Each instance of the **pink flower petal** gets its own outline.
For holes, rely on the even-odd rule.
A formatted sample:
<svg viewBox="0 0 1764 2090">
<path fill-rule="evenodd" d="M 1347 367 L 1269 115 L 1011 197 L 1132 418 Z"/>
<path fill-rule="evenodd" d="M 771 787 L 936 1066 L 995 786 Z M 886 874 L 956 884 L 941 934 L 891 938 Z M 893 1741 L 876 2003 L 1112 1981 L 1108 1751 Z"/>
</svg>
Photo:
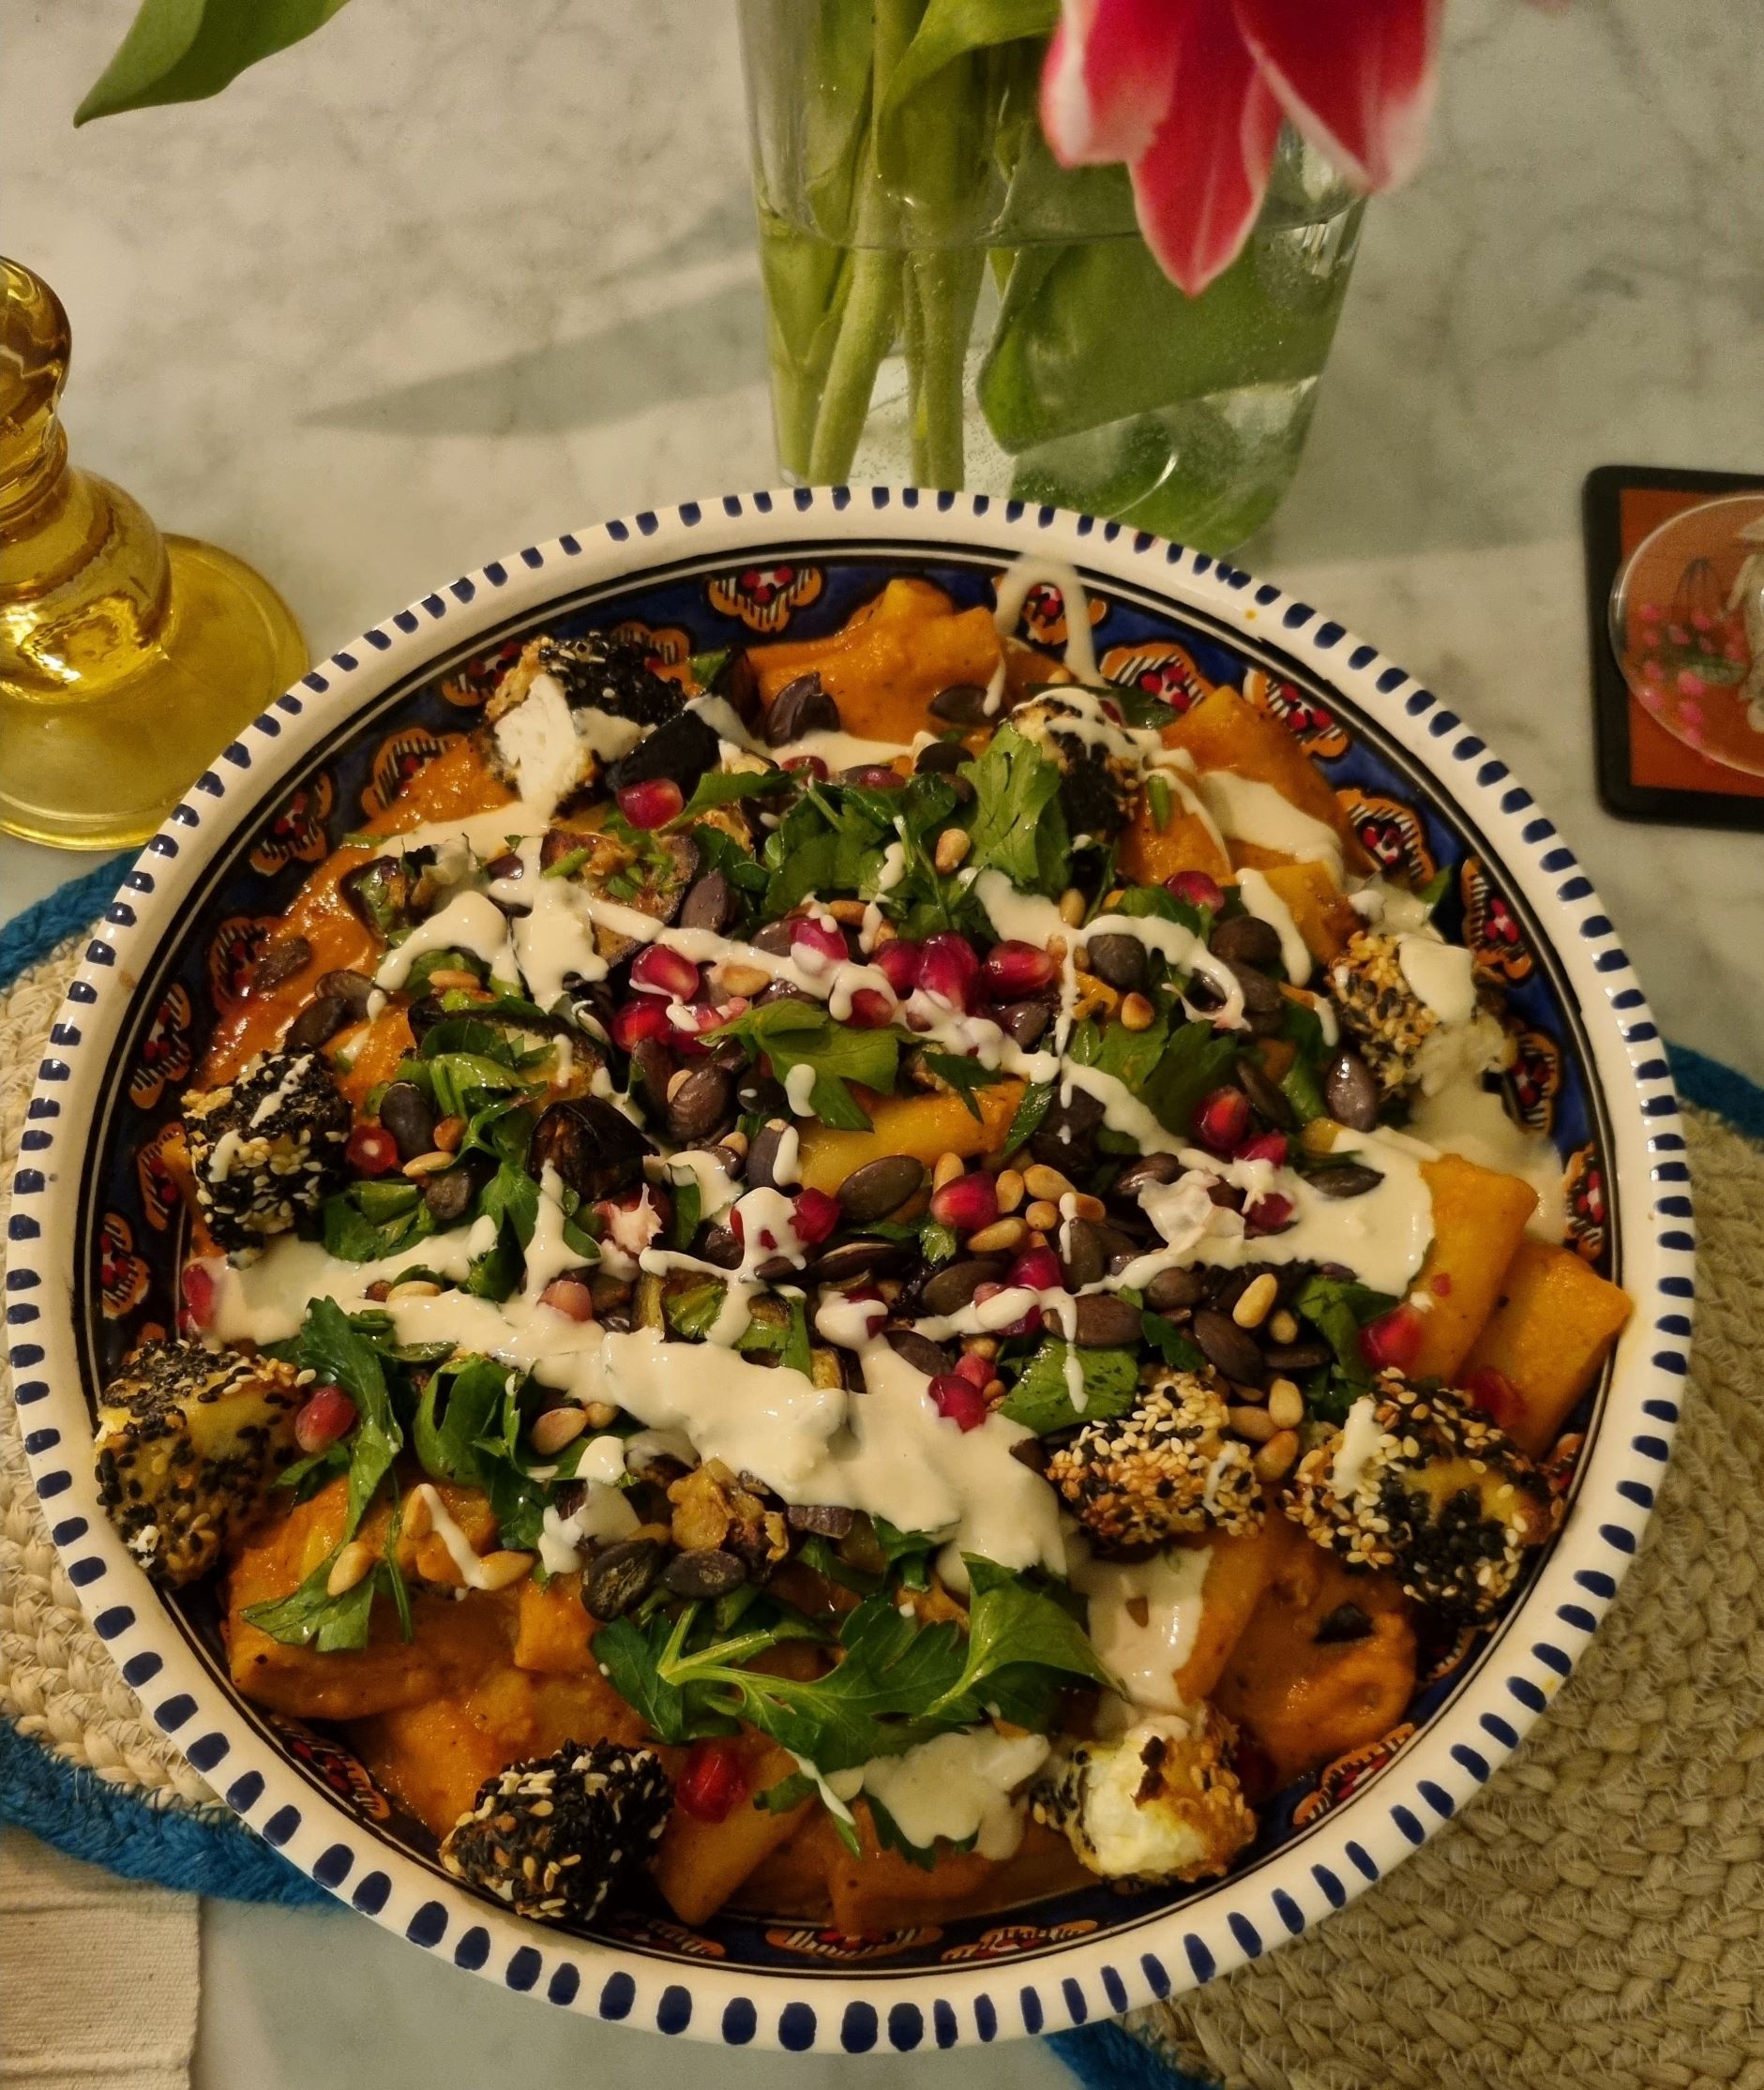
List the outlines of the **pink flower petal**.
<svg viewBox="0 0 1764 2090">
<path fill-rule="evenodd" d="M 1442 0 L 1232 0 L 1238 23 L 1260 69 L 1292 122 L 1351 182 L 1369 190 L 1383 189 L 1409 177 L 1421 160 L 1433 98 Z"/>
<path fill-rule="evenodd" d="M 1168 110 L 1150 145 L 1131 167 L 1138 216 L 1142 233 L 1164 272 L 1187 294 L 1196 297 L 1236 258 L 1256 220 L 1264 194 L 1280 126 L 1280 107 L 1259 74 L 1229 8 L 1211 0 L 1185 0 L 1179 16 L 1182 30 Z"/>
<path fill-rule="evenodd" d="M 1064 166 L 1132 160 L 1148 149 L 1167 108 L 1184 16 L 1196 0 L 1063 0 L 1062 18 L 1048 53 L 1040 88 L 1043 128 L 1056 158 Z"/>
</svg>

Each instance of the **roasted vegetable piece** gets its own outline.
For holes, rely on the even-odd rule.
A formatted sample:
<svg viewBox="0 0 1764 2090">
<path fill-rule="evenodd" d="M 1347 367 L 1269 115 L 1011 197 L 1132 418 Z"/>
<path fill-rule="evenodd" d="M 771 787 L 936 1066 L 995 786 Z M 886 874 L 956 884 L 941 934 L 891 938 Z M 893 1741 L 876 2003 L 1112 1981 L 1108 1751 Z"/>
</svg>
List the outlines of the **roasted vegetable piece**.
<svg viewBox="0 0 1764 2090">
<path fill-rule="evenodd" d="M 207 1090 L 192 1089 L 184 1097 L 183 1114 L 191 1180 L 214 1241 L 242 1261 L 256 1257 L 265 1238 L 289 1230 L 342 1182 L 345 1175 L 344 1148 L 352 1124 L 351 1107 L 338 1090 L 326 1062 L 318 1053 L 268 1052 L 256 1057 L 230 1082 Z"/>
<path fill-rule="evenodd" d="M 1489 1617 L 1515 1585 L 1526 1550 L 1542 1542 L 1555 1527 L 1560 1507 L 1542 1474 L 1509 1437 L 1469 1406 L 1465 1396 L 1429 1384 L 1415 1387 L 1393 1371 L 1381 1374 L 1375 1391 L 1354 1402 L 1345 1422 L 1304 1454 L 1282 1507 L 1314 1541 L 1355 1564 L 1395 1570 L 1406 1592 L 1451 1624 L 1472 1624 Z"/>
<path fill-rule="evenodd" d="M 1089 1424 L 1048 1460 L 1048 1475 L 1089 1531 L 1107 1545 L 1141 1545 L 1212 1527 L 1233 1533 L 1252 1529 L 1261 1521 L 1262 1508 L 1249 1445 L 1228 1434 L 1227 1406 L 1221 1391 L 1194 1373 L 1177 1371 L 1162 1375 L 1125 1414 Z"/>
<path fill-rule="evenodd" d="M 440 1856 L 446 1870 L 530 1917 L 592 1922 L 611 1892 L 649 1856 L 669 1816 L 672 1786 L 656 1752 L 601 1742 L 586 1746 L 568 1741 L 552 1755 L 513 1763 L 483 1783 L 473 1809 L 461 1816 L 441 1843 Z"/>
<path fill-rule="evenodd" d="M 1197 1879 L 1221 1872 L 1256 1833 L 1256 1821 L 1227 1758 L 1233 1737 L 1229 1724 L 1208 1705 L 1187 1713 L 1163 1712 L 1140 1722 L 1118 1738 L 1080 1743 L 1062 1752 L 1032 1797 L 1035 1818 L 1064 1832 L 1082 1863 L 1102 1876 L 1151 1885 Z"/>
<path fill-rule="evenodd" d="M 584 1096 L 553 1103 L 543 1114 L 533 1133 L 527 1158 L 528 1170 L 537 1177 L 548 1165 L 555 1168 L 565 1186 L 589 1200 L 610 1197 L 641 1179 L 642 1159 L 654 1150 L 651 1141 L 622 1113 L 597 1097 Z"/>
<path fill-rule="evenodd" d="M 258 1508 L 267 1486 L 295 1454 L 293 1418 L 300 1403 L 293 1366 L 209 1350 L 197 1343 L 178 1340 L 148 1343 L 132 1354 L 100 1396 L 95 1451 L 100 1499 L 130 1549 L 155 1577 L 176 1586 L 193 1581 L 214 1565 L 226 1540 Z"/>
</svg>

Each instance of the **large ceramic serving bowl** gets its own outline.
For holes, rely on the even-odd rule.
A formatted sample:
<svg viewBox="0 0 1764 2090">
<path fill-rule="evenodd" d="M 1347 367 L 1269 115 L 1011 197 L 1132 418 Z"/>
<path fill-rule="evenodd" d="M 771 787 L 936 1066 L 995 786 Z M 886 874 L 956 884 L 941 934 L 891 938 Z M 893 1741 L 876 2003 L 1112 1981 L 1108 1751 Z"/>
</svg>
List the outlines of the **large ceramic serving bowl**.
<svg viewBox="0 0 1764 2090">
<path fill-rule="evenodd" d="M 1062 2027 L 1207 1980 L 1340 1909 L 1469 1802 L 1568 1676 L 1635 1553 L 1666 1459 L 1686 1363 L 1693 1250 L 1684 1150 L 1664 1050 L 1622 947 L 1572 852 L 1526 788 L 1447 705 L 1319 611 L 1204 555 L 1059 511 L 879 488 L 732 496 L 565 535 L 445 585 L 324 662 L 219 755 L 139 859 L 94 937 L 50 1039 L 25 1131 L 8 1244 L 8 1331 L 26 1448 L 49 1527 L 95 1626 L 156 1721 L 249 1825 L 340 1899 L 455 1964 L 587 2014 L 729 2043 L 857 2052 L 990 2040 Z M 249 1706 L 229 1685 L 212 1595 L 167 1597 L 139 1571 L 98 1506 L 89 1451 L 92 1392 L 133 1344 L 171 1324 L 178 1213 L 158 1147 L 217 1012 L 237 996 L 266 927 L 326 850 L 477 714 L 492 663 L 532 631 L 637 624 L 665 655 L 834 628 L 895 573 L 927 574 L 963 603 L 989 602 L 995 575 L 1020 551 L 1070 560 L 1090 587 L 1104 671 L 1188 704 L 1209 684 L 1246 684 L 1320 759 L 1375 858 L 1417 883 L 1452 869 L 1444 918 L 1504 990 L 1520 1040 L 1514 1105 L 1560 1148 L 1576 1245 L 1633 1294 L 1636 1311 L 1616 1356 L 1556 1452 L 1571 1504 L 1563 1529 L 1495 1627 L 1434 1652 L 1408 1717 L 1387 1738 L 1284 1795 L 1230 1877 L 1192 1887 L 1125 1895 L 1102 1885 L 1017 1911 L 857 1940 L 732 1917 L 693 1932 L 656 1914 L 613 1916 L 581 1934 L 521 1922 L 443 1873 L 430 1838 L 385 1804 L 339 1740 Z M 1034 635 L 1057 642 L 1057 598 L 1031 597 Z"/>
</svg>

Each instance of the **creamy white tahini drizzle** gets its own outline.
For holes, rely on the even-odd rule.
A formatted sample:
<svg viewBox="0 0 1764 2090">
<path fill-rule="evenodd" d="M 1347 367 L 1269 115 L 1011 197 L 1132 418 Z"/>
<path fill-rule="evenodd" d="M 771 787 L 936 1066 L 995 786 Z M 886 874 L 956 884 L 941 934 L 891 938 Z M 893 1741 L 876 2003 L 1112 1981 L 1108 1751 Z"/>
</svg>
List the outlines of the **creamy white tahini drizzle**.
<svg viewBox="0 0 1764 2090">
<path fill-rule="evenodd" d="M 1274 928 L 1280 940 L 1282 963 L 1290 985 L 1304 987 L 1311 977 L 1314 961 L 1289 906 L 1262 872 L 1246 866 L 1237 873 L 1237 891 L 1248 913 Z"/>
<path fill-rule="evenodd" d="M 1181 1711 L 1184 1703 L 1174 1682 L 1198 1640 L 1204 1608 L 1203 1590 L 1211 1557 L 1210 1547 L 1173 1547 L 1140 1562 L 1123 1563 L 1094 1558 L 1082 1547 L 1070 1561 L 1070 1581 L 1088 1600 L 1088 1634 L 1099 1656 L 1135 1706 Z"/>
<path fill-rule="evenodd" d="M 1240 840 L 1304 861 L 1319 861 L 1329 866 L 1337 885 L 1343 879 L 1343 849 L 1337 831 L 1292 804 L 1274 786 L 1225 770 L 1210 770 L 1199 774 L 1199 789 L 1220 832 L 1228 838 Z"/>
<path fill-rule="evenodd" d="M 875 1795 L 911 1843 L 927 1850 L 939 1837 L 959 1843 L 972 1838 L 980 1856 L 995 1860 L 1010 1857 L 1021 1844 L 1026 1811 L 1013 1797 L 1046 1763 L 1050 1745 L 1045 1737 L 1032 1735 L 1006 1737 L 984 1726 L 940 1736 L 899 1755 L 874 1760 L 863 1767 L 860 1788 Z"/>
<path fill-rule="evenodd" d="M 988 717 L 996 714 L 1007 680 L 1004 648 L 1014 631 L 1031 590 L 1042 583 L 1058 589 L 1065 610 L 1067 636 L 1064 658 L 1067 669 L 1079 683 L 1095 683 L 1098 677 L 1087 597 L 1080 577 L 1068 564 L 1024 555 L 1019 556 L 1000 577 L 993 620 L 1001 640 L 1001 660 L 988 687 L 986 710 Z"/>
</svg>

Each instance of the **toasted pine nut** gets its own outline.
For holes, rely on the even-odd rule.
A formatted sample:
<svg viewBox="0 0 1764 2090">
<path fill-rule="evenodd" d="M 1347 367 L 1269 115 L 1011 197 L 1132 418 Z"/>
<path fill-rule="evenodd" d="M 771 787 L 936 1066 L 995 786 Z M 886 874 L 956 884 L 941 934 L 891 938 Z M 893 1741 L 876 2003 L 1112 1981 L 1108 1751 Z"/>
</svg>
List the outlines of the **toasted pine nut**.
<svg viewBox="0 0 1764 2090">
<path fill-rule="evenodd" d="M 934 865 L 939 872 L 946 875 L 954 872 L 968 856 L 972 844 L 970 834 L 963 829 L 957 827 L 945 828 L 939 835 L 934 850 Z"/>
<path fill-rule="evenodd" d="M 428 985 L 431 988 L 445 990 L 476 990 L 481 984 L 474 973 L 459 969 L 437 969 L 428 975 Z"/>
<path fill-rule="evenodd" d="M 1296 1342 L 1301 1328 L 1296 1316 L 1289 1310 L 1282 1308 L 1273 1314 L 1268 1324 L 1269 1333 L 1274 1342 L 1285 1345 Z"/>
<path fill-rule="evenodd" d="M 759 968 L 738 963 L 722 963 L 714 970 L 718 986 L 731 996 L 753 997 L 762 992 L 771 983 L 772 974 Z"/>
<path fill-rule="evenodd" d="M 419 1179 L 452 1165 L 453 1154 L 444 1150 L 436 1149 L 415 1157 L 403 1165 L 402 1172 L 407 1178 Z"/>
<path fill-rule="evenodd" d="M 1028 1193 L 1032 1197 L 1055 1201 L 1073 1191 L 1074 1185 L 1060 1170 L 1037 1162 L 1024 1170 L 1024 1181 Z"/>
<path fill-rule="evenodd" d="M 1268 1391 L 1268 1413 L 1280 1429 L 1294 1429 L 1304 1418 L 1304 1397 L 1297 1384 L 1287 1377 L 1274 1379 Z"/>
<path fill-rule="evenodd" d="M 748 1150 L 748 1136 L 738 1129 L 732 1129 L 722 1136 L 716 1145 L 737 1160 L 745 1160 Z"/>
<path fill-rule="evenodd" d="M 1257 1329 L 1267 1316 L 1277 1296 L 1278 1281 L 1272 1272 L 1264 1271 L 1256 1276 L 1241 1294 L 1232 1308 L 1230 1316 L 1237 1326 L 1245 1330 Z"/>
<path fill-rule="evenodd" d="M 541 1413 L 531 1425 L 530 1437 L 534 1450 L 542 1456 L 550 1456 L 561 1451 L 583 1433 L 589 1423 L 584 1407 L 566 1404 Z"/>
<path fill-rule="evenodd" d="M 966 1164 L 961 1157 L 952 1152 L 945 1152 L 939 1157 L 934 1166 L 932 1180 L 933 1189 L 940 1189 L 966 1172 Z"/>
<path fill-rule="evenodd" d="M 992 1224 L 976 1231 L 969 1237 L 967 1246 L 971 1251 L 981 1254 L 1016 1249 L 1022 1244 L 1028 1230 L 1025 1222 L 1018 1217 L 1001 1218 Z"/>
<path fill-rule="evenodd" d="M 1083 923 L 1087 904 L 1083 895 L 1077 888 L 1068 888 L 1060 898 L 1058 908 L 1062 919 L 1070 926 L 1077 927 Z"/>
<path fill-rule="evenodd" d="M 1265 1481 L 1276 1481 L 1284 1476 L 1296 1461 L 1301 1446 L 1296 1431 L 1285 1429 L 1264 1443 L 1254 1458 L 1253 1465 L 1258 1477 Z"/>
<path fill-rule="evenodd" d="M 1119 1012 L 1120 1019 L 1124 1028 L 1132 1031 L 1140 1031 L 1150 1029 L 1155 1017 L 1155 1009 L 1147 997 L 1136 992 L 1129 992 L 1122 1000 Z"/>
<path fill-rule="evenodd" d="M 682 1067 L 674 1072 L 669 1078 L 666 1089 L 666 1099 L 671 1103 L 680 1087 L 689 1078 L 690 1069 Z"/>
<path fill-rule="evenodd" d="M 1245 1405 L 1233 1406 L 1229 1411 L 1229 1421 L 1236 1435 L 1251 1443 L 1263 1444 L 1274 1436 L 1276 1426 L 1264 1409 Z"/>
<path fill-rule="evenodd" d="M 475 1586 L 488 1590 L 497 1590 L 510 1586 L 531 1572 L 535 1556 L 529 1553 L 509 1551 L 496 1551 L 480 1557 Z"/>
<path fill-rule="evenodd" d="M 457 1117 L 445 1117 L 437 1123 L 434 1134 L 435 1146 L 438 1150 L 450 1153 L 457 1151 L 465 1130 L 465 1120 Z"/>
<path fill-rule="evenodd" d="M 433 1281 L 422 1279 L 406 1279 L 394 1284 L 386 1294 L 387 1301 L 393 1302 L 408 1299 L 420 1299 L 439 1296 L 442 1286 Z"/>
<path fill-rule="evenodd" d="M 605 1429 L 618 1418 L 619 1410 L 616 1405 L 597 1400 L 586 1403 L 582 1410 L 589 1427 L 596 1429 Z"/>
<path fill-rule="evenodd" d="M 989 1361 L 997 1356 L 1000 1345 L 996 1337 L 983 1336 L 965 1337 L 962 1342 L 963 1354 L 977 1356 Z"/>
<path fill-rule="evenodd" d="M 1027 1206 L 1023 1215 L 1028 1225 L 1038 1231 L 1048 1232 L 1057 1227 L 1060 1222 L 1060 1214 L 1057 1205 L 1046 1199 L 1037 1199 Z"/>
<path fill-rule="evenodd" d="M 1000 1377 L 989 1380 L 983 1390 L 983 1398 L 990 1405 L 995 1405 L 1005 1397 L 1007 1391 L 1005 1384 Z"/>
<path fill-rule="evenodd" d="M 863 921 L 867 910 L 866 903 L 853 899 L 836 899 L 827 903 L 827 908 L 836 922 L 844 926 L 860 926 Z"/>
<path fill-rule="evenodd" d="M 1060 1206 L 1063 1217 L 1098 1222 L 1106 1218 L 1106 1208 L 1102 1200 L 1087 1194 L 1071 1192 L 1062 1198 Z"/>
<path fill-rule="evenodd" d="M 1001 1210 L 1006 1213 L 1015 1212 L 1022 1203 L 1025 1190 L 1024 1179 L 1017 1170 L 1006 1168 L 1000 1171 L 996 1179 L 995 1187 Z"/>
<path fill-rule="evenodd" d="M 431 1500 L 427 1486 L 416 1488 L 406 1500 L 400 1529 L 400 1538 L 415 1541 L 426 1536 L 432 1528 Z"/>
<path fill-rule="evenodd" d="M 1300 1143 L 1308 1152 L 1326 1152 L 1332 1150 L 1342 1128 L 1336 1121 L 1323 1116 L 1308 1121 L 1300 1133 Z"/>
<path fill-rule="evenodd" d="M 334 1598 L 341 1596 L 360 1584 L 374 1565 L 374 1556 L 369 1545 L 356 1539 L 346 1543 L 339 1553 L 328 1574 L 325 1586 L 327 1596 Z"/>
</svg>

